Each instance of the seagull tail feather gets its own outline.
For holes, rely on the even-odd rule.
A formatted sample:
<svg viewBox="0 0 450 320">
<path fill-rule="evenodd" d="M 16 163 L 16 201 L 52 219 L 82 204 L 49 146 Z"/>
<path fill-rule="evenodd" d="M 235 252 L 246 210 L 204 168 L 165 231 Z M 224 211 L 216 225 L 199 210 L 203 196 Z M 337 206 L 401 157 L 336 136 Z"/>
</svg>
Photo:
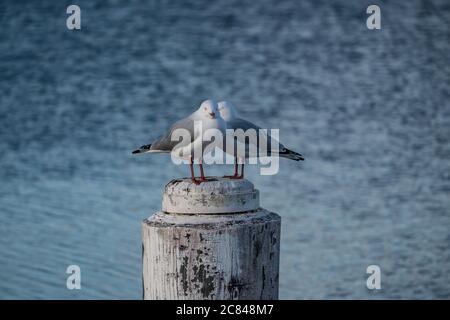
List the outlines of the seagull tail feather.
<svg viewBox="0 0 450 320">
<path fill-rule="evenodd" d="M 280 157 L 282 157 L 296 161 L 304 160 L 304 158 L 301 154 L 294 151 L 290 150 L 286 148 L 286 149 L 279 153 Z"/>
</svg>

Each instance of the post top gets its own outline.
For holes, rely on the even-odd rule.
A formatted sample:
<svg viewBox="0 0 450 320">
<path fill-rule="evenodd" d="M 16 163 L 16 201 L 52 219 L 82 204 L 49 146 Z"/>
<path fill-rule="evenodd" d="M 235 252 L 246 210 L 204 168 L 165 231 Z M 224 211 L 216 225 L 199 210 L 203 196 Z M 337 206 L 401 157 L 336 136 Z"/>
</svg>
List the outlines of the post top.
<svg viewBox="0 0 450 320">
<path fill-rule="evenodd" d="M 245 179 L 232 179 L 220 177 L 208 177 L 206 182 L 202 182 L 201 184 L 194 184 L 190 178 L 175 179 L 169 182 L 165 187 L 165 192 L 172 194 L 183 195 L 191 193 L 200 194 L 224 194 L 235 193 L 250 192 L 254 190 L 254 186 L 249 180 Z"/>
<path fill-rule="evenodd" d="M 207 181 L 197 185 L 187 178 L 171 180 L 166 186 L 163 197 L 162 210 L 167 213 L 188 214 L 221 214 L 245 212 L 255 210 L 259 208 L 259 192 L 250 181 L 243 179 L 233 179 L 217 177 L 210 177 Z"/>
</svg>

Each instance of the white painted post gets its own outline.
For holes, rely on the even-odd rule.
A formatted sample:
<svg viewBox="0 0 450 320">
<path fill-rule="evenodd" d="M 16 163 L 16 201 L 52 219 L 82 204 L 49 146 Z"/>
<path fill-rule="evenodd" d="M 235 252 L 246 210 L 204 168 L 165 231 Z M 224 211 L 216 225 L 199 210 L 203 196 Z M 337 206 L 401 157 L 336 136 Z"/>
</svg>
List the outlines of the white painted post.
<svg viewBox="0 0 450 320">
<path fill-rule="evenodd" d="M 166 186 L 163 198 L 162 211 L 156 213 L 143 221 L 142 228 L 143 254 L 143 299 L 221 299 L 225 300 L 238 299 L 278 299 L 280 228 L 281 218 L 276 214 L 259 207 L 259 193 L 248 180 L 235 180 L 224 178 L 216 178 L 196 186 L 190 179 L 173 180 Z"/>
</svg>

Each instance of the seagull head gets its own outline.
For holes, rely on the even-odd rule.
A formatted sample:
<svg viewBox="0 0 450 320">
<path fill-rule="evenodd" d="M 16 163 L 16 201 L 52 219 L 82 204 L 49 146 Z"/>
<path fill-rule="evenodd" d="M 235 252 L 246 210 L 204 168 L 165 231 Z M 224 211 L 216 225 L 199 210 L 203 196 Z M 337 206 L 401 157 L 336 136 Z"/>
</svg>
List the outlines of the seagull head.
<svg viewBox="0 0 450 320">
<path fill-rule="evenodd" d="M 216 116 L 218 113 L 217 103 L 215 101 L 211 100 L 205 100 L 200 106 L 199 111 L 202 116 L 207 118 L 214 119 L 216 118 Z"/>
<path fill-rule="evenodd" d="M 229 121 L 236 117 L 237 116 L 237 112 L 234 106 L 231 102 L 226 101 L 222 101 L 218 103 L 218 109 L 220 113 L 220 115 L 225 121 Z"/>
</svg>

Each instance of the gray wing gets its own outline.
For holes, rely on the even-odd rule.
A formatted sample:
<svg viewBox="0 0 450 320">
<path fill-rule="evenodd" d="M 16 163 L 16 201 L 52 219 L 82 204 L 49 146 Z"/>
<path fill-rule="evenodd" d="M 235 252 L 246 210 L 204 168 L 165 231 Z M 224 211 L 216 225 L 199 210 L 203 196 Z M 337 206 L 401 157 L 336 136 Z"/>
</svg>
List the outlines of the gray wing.
<svg viewBox="0 0 450 320">
<path fill-rule="evenodd" d="M 250 129 L 254 129 L 258 131 L 261 128 L 255 124 L 252 123 L 244 119 L 240 118 L 236 118 L 228 122 L 227 123 L 227 128 L 238 129 L 243 129 L 244 131 Z"/>
<path fill-rule="evenodd" d="M 257 133 L 258 141 L 258 149 L 260 145 L 259 133 L 259 129 L 261 129 L 261 127 L 251 122 L 241 118 L 237 118 L 228 122 L 227 123 L 227 128 L 236 130 L 237 129 L 241 129 L 245 131 L 249 129 L 255 129 Z M 271 150 L 271 145 L 272 139 L 269 133 L 271 131 L 267 130 L 267 150 Z M 281 150 L 285 149 L 284 145 L 277 141 L 279 145 L 279 149 Z"/>
<path fill-rule="evenodd" d="M 194 121 L 189 118 L 184 118 L 174 123 L 165 134 L 161 137 L 155 140 L 151 145 L 150 150 L 168 151 L 172 151 L 172 150 L 181 140 L 176 141 L 172 141 L 171 137 L 173 133 L 176 129 L 186 129 L 190 133 L 191 139 L 190 141 L 184 141 L 187 143 L 194 141 Z"/>
</svg>

